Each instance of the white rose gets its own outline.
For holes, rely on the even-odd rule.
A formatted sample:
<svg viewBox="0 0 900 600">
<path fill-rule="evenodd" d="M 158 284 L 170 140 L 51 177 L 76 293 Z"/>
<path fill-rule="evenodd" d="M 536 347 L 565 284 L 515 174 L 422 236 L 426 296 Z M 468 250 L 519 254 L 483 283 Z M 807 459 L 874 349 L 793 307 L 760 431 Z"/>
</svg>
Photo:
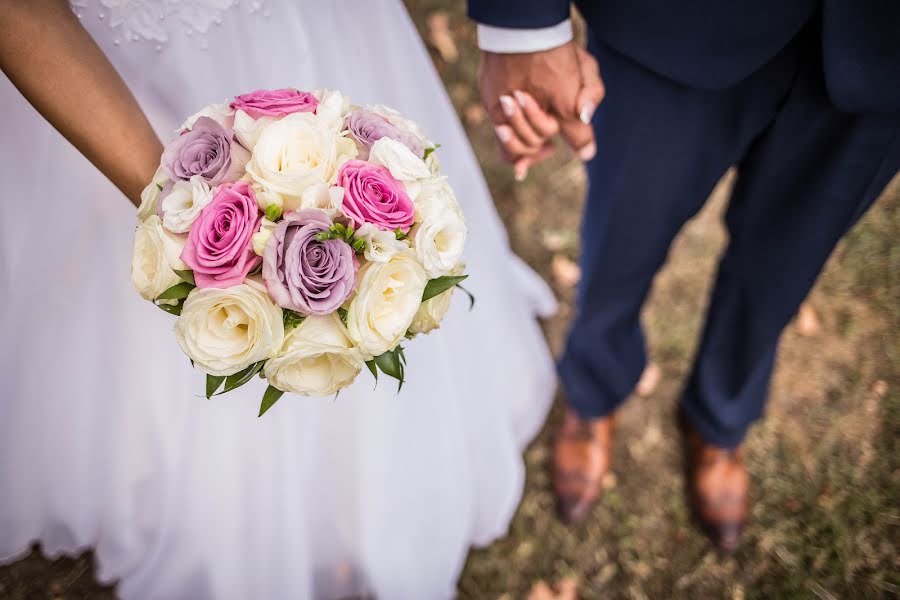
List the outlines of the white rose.
<svg viewBox="0 0 900 600">
<path fill-rule="evenodd" d="M 413 234 L 416 253 L 425 268 L 430 279 L 450 274 L 462 257 L 468 232 L 461 210 L 449 186 L 444 180 L 436 180 L 425 185 L 416 201 L 416 219 L 418 223 Z"/>
<path fill-rule="evenodd" d="M 454 287 L 422 303 L 414 317 L 408 332 L 414 334 L 426 334 L 439 327 L 442 320 L 449 309 L 450 308 Z"/>
<path fill-rule="evenodd" d="M 363 357 L 348 338 L 346 329 L 336 314 L 324 316 L 309 316 L 286 336 L 283 346 L 277 356 L 267 361 L 264 373 L 270 384 L 278 389 L 306 396 L 325 396 L 333 394 L 351 384 L 359 374 L 364 364 Z"/>
<path fill-rule="evenodd" d="M 285 207 L 284 204 L 284 199 L 281 194 L 268 189 L 254 182 L 251 182 L 251 186 L 254 192 L 254 196 L 256 199 L 261 211 L 265 213 L 267 208 L 271 205 L 277 206 L 283 211 Z"/>
<path fill-rule="evenodd" d="M 254 252 L 259 256 L 263 256 L 264 252 L 272 233 L 278 224 L 264 217 L 261 223 L 260 230 L 254 234 L 251 239 Z"/>
<path fill-rule="evenodd" d="M 162 201 L 163 225 L 170 231 L 176 233 L 185 233 L 189 231 L 190 227 L 200 214 L 201 210 L 213 200 L 213 193 L 205 179 L 198 175 L 191 177 L 189 181 L 176 181 L 171 190 Z"/>
<path fill-rule="evenodd" d="M 416 208 L 416 222 L 421 223 L 427 215 L 432 215 L 438 212 L 451 211 L 464 220 L 464 213 L 446 177 L 432 177 L 422 182 L 422 187 L 419 194 L 414 201 Z"/>
<path fill-rule="evenodd" d="M 276 121 L 276 118 L 271 116 L 263 116 L 255 119 L 242 110 L 239 109 L 234 112 L 234 122 L 233 129 L 236 137 L 243 147 L 252 152 L 254 147 L 257 142 L 260 135 L 264 128 Z"/>
<path fill-rule="evenodd" d="M 425 162 L 429 169 L 432 175 L 436 177 L 440 175 L 441 170 L 441 166 L 436 151 L 432 151 L 425 160 Z"/>
<path fill-rule="evenodd" d="M 246 169 L 254 181 L 262 187 L 285 196 L 286 204 L 290 195 L 298 200 L 307 188 L 318 182 L 331 183 L 336 179 L 338 169 L 343 163 L 356 156 L 357 148 L 351 140 L 336 133 L 323 124 L 316 115 L 309 113 L 293 113 L 263 129 L 254 148 Z"/>
<path fill-rule="evenodd" d="M 158 208 L 158 199 L 161 191 L 169 181 L 167 177 L 163 172 L 161 167 L 158 168 L 151 181 L 144 189 L 141 193 L 141 202 L 137 212 L 137 217 L 139 222 L 144 221 L 152 215 L 157 214 Z"/>
<path fill-rule="evenodd" d="M 242 284 L 225 289 L 213 288 L 197 288 L 190 293 L 175 324 L 176 338 L 184 353 L 192 359 L 197 367 L 206 373 L 218 376 L 227 376 L 238 372 L 257 362 L 271 358 L 282 345 L 285 335 L 282 319 L 282 311 L 266 294 L 264 287 L 251 280 Z"/>
<path fill-rule="evenodd" d="M 452 295 L 457 286 L 455 286 L 431 298 L 423 303 L 417 312 L 409 329 L 409 333 L 414 335 L 421 334 L 426 334 L 439 327 L 444 317 L 448 311 L 451 305 Z M 452 271 L 451 275 L 461 275 L 465 269 L 465 265 L 461 262 Z"/>
<path fill-rule="evenodd" d="M 333 131 L 338 132 L 344 129 L 344 121 L 346 116 L 350 109 L 350 101 L 348 97 L 335 90 L 325 90 L 317 89 L 312 92 L 319 102 L 316 108 L 316 114 L 320 119 L 324 125 Z"/>
<path fill-rule="evenodd" d="M 338 186 L 330 186 L 323 182 L 317 182 L 306 189 L 301 196 L 299 203 L 295 205 L 290 201 L 285 205 L 286 210 L 295 210 L 299 209 L 312 208 L 320 210 L 333 219 L 341 214 L 341 208 L 343 201 L 344 193 L 344 189 Z"/>
<path fill-rule="evenodd" d="M 395 255 L 386 263 L 369 263 L 362 269 L 358 292 L 348 308 L 347 323 L 349 336 L 366 357 L 377 356 L 393 349 L 405 335 L 420 305 L 427 279 L 425 272 L 412 249 Z"/>
<path fill-rule="evenodd" d="M 429 178 L 433 175 L 421 157 L 416 156 L 407 146 L 391 138 L 383 137 L 376 141 L 370 149 L 369 162 L 387 167 L 395 179 L 404 182 L 413 182 Z"/>
<path fill-rule="evenodd" d="M 180 258 L 187 240 L 188 234 L 176 234 L 171 232 L 164 227 L 160 220 L 160 229 L 162 237 L 164 253 L 169 265 L 173 270 L 177 271 L 188 270 L 187 266 Z"/>
<path fill-rule="evenodd" d="M 364 223 L 356 232 L 354 237 L 358 239 L 363 239 L 366 243 L 366 247 L 364 255 L 367 260 L 373 262 L 387 262 L 397 254 L 409 249 L 409 243 L 405 240 L 398 240 L 394 231 L 390 231 L 382 230 L 370 223 Z"/>
<path fill-rule="evenodd" d="M 133 287 L 144 299 L 153 300 L 166 290 L 180 282 L 180 277 L 174 272 L 167 256 L 167 239 L 158 216 L 154 214 L 138 225 L 133 242 L 133 253 L 131 265 L 131 276 Z"/>
<path fill-rule="evenodd" d="M 177 131 L 179 133 L 190 130 L 193 126 L 197 119 L 204 116 L 212 119 L 224 127 L 228 129 L 232 128 L 235 110 L 230 107 L 230 102 L 227 100 L 221 103 L 210 104 L 187 118 Z"/>
</svg>

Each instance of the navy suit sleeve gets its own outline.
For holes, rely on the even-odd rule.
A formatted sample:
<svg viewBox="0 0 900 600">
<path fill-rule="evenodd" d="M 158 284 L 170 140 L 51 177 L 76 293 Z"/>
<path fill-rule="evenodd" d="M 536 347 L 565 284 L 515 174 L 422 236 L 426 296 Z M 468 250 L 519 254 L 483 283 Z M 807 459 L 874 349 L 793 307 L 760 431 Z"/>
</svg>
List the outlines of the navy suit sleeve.
<svg viewBox="0 0 900 600">
<path fill-rule="evenodd" d="M 497 27 L 520 29 L 534 29 L 554 26 L 562 22 L 570 17 L 570 0 L 468 0 L 468 14 L 470 18 L 479 23 Z"/>
</svg>

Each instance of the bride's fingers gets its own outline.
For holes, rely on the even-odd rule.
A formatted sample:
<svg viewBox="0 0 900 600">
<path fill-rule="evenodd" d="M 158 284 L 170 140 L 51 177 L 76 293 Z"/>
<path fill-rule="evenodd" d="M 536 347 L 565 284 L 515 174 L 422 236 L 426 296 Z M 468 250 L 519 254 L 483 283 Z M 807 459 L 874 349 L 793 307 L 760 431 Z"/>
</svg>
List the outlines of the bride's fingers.
<svg viewBox="0 0 900 600">
<path fill-rule="evenodd" d="M 519 157 L 529 155 L 534 153 L 540 149 L 540 145 L 534 146 L 526 144 L 509 124 L 503 124 L 495 127 L 495 132 L 505 157 L 509 160 L 509 157 Z"/>
<path fill-rule="evenodd" d="M 513 94 L 526 119 L 536 133 L 546 140 L 556 135 L 559 130 L 559 125 L 556 119 L 542 109 L 530 94 L 516 89 Z"/>
<path fill-rule="evenodd" d="M 525 146 L 535 149 L 539 148 L 543 144 L 544 139 L 531 125 L 525 115 L 521 106 L 509 95 L 502 95 L 499 99 L 502 110 L 507 120 L 507 123 Z"/>
</svg>

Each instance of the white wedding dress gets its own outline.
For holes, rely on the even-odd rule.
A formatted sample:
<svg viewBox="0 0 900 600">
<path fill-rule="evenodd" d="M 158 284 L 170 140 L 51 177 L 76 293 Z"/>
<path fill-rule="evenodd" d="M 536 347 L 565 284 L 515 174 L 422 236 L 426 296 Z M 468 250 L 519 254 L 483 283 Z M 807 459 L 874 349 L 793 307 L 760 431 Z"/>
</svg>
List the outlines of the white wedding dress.
<svg viewBox="0 0 900 600">
<path fill-rule="evenodd" d="M 383 378 L 375 390 L 368 372 L 335 400 L 286 396 L 260 420 L 256 416 L 264 383 L 258 380 L 222 398 L 203 399 L 204 378 L 180 351 L 172 333 L 173 317 L 142 301 L 130 287 L 129 268 L 135 211 L 93 167 L 42 120 L 4 77 L 0 76 L 3 135 L 0 144 L 0 333 L 0 563 L 18 559 L 38 540 L 49 557 L 94 547 L 101 581 L 117 581 L 121 597 L 155 599 L 269 599 L 334 598 L 356 595 L 417 600 L 452 597 L 468 549 L 503 536 L 521 495 L 524 475 L 521 451 L 543 422 L 554 390 L 553 365 L 534 315 L 552 309 L 552 294 L 511 252 L 476 162 L 451 105 L 400 0 L 72 0 L 74 10 L 126 80 L 162 138 L 167 141 L 184 117 L 206 104 L 262 87 L 335 88 L 349 94 L 355 103 L 387 103 L 419 122 L 432 139 L 443 144 L 438 156 L 466 212 L 471 233 L 467 251 L 469 287 L 478 298 L 473 312 L 461 293 L 440 331 L 408 343 L 408 381 L 398 396 L 395 381 Z"/>
</svg>

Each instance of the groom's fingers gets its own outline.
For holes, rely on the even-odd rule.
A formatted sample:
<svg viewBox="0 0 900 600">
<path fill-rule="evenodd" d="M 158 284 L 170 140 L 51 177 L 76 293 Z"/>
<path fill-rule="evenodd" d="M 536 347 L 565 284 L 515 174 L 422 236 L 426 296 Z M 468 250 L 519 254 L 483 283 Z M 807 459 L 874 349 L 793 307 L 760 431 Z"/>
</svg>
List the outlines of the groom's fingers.
<svg viewBox="0 0 900 600">
<path fill-rule="evenodd" d="M 578 46 L 576 53 L 578 57 L 582 83 L 582 87 L 577 96 L 576 105 L 579 120 L 585 124 L 590 124 L 595 111 L 605 96 L 605 88 L 600 73 L 598 63 L 592 55 L 582 48 Z"/>
<path fill-rule="evenodd" d="M 600 74 L 597 62 L 592 55 L 581 47 L 576 47 L 582 86 L 577 95 L 576 102 L 576 118 L 566 120 L 561 124 L 562 135 L 580 158 L 585 161 L 591 160 L 596 153 L 596 145 L 591 124 L 594 113 L 605 95 L 605 89 Z"/>
<path fill-rule="evenodd" d="M 562 137 L 567 143 L 583 161 L 588 161 L 592 159 L 596 153 L 596 147 L 593 130 L 591 126 L 585 124 L 576 118 L 572 118 L 560 123 Z"/>
</svg>

